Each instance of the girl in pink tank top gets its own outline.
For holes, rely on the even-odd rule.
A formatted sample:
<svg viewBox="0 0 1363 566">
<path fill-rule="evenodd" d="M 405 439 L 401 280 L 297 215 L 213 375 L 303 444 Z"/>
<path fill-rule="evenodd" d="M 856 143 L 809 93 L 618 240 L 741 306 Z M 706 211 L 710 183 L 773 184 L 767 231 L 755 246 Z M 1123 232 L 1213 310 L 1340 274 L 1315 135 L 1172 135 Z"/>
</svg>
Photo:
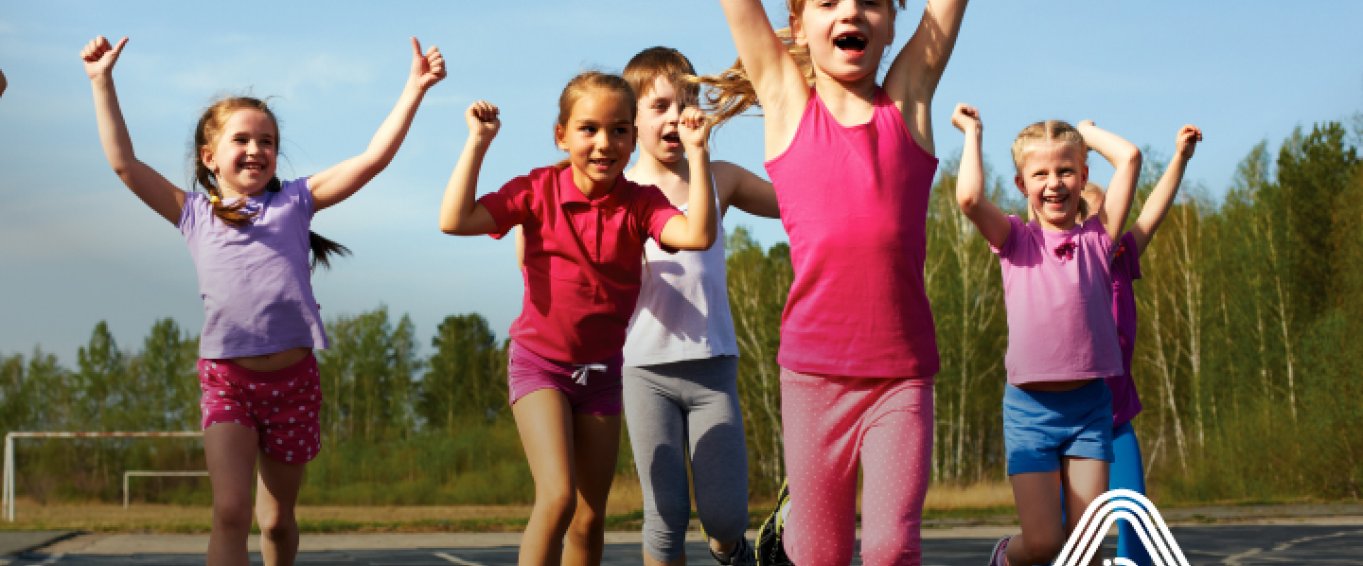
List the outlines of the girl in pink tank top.
<svg viewBox="0 0 1363 566">
<path fill-rule="evenodd" d="M 898 2 L 788 0 L 791 29 L 774 32 L 760 0 L 726 0 L 722 3 L 741 62 L 721 75 L 704 79 L 720 93 L 712 97 L 722 120 L 758 103 L 763 107 L 767 164 L 790 242 L 795 277 L 782 320 L 780 362 L 782 366 L 782 422 L 790 514 L 775 513 L 759 533 L 758 558 L 762 564 L 848 564 L 856 537 L 856 490 L 859 462 L 863 473 L 862 558 L 865 564 L 920 564 L 919 526 L 930 466 L 932 431 L 932 381 L 938 369 L 934 327 L 923 283 L 926 207 L 936 165 L 930 115 L 932 98 L 956 42 L 967 0 L 929 1 L 913 37 L 893 59 L 882 86 L 875 81 L 884 53 L 893 41 Z"/>
</svg>

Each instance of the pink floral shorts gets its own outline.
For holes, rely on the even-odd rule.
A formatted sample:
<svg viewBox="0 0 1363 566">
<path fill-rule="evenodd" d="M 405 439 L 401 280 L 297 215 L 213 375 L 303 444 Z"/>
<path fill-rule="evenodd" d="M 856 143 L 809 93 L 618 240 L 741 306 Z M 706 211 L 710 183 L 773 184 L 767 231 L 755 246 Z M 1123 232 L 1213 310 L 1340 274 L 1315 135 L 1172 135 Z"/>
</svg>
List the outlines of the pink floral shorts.
<svg viewBox="0 0 1363 566">
<path fill-rule="evenodd" d="M 255 429 L 258 433 L 261 452 L 275 460 L 287 463 L 306 463 L 316 456 L 320 447 L 320 432 L 319 417 L 322 398 L 319 373 L 315 356 L 310 355 L 285 369 L 267 372 L 249 370 L 227 360 L 199 359 L 198 366 L 201 391 L 202 426 L 205 430 L 217 423 L 233 423 Z"/>
</svg>

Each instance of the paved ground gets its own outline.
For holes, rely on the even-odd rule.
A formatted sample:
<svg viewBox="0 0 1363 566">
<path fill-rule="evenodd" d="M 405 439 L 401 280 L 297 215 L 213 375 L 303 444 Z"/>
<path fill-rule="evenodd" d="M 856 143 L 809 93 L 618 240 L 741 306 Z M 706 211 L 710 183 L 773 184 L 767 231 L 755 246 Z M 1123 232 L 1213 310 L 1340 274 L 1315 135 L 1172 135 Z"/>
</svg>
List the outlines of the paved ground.
<svg viewBox="0 0 1363 566">
<path fill-rule="evenodd" d="M 1252 524 L 1174 526 L 1171 531 L 1191 565 L 1218 564 L 1241 566 L 1294 564 L 1351 565 L 1363 564 L 1363 516 L 1265 520 Z M 486 566 L 515 563 L 517 534 L 443 534 L 347 534 L 305 535 L 298 563 L 384 566 L 400 564 Z M 128 564 L 143 564 L 164 566 L 202 564 L 206 535 L 80 534 L 72 536 L 50 533 L 0 533 L 0 541 L 27 537 L 28 542 L 56 537 L 56 541 L 18 554 L 0 555 L 0 565 L 106 566 Z M 924 530 L 924 565 L 982 565 L 996 537 L 1012 530 L 1008 527 L 969 527 Z M 605 566 L 635 565 L 640 562 L 638 533 L 609 533 Z M 687 545 L 692 564 L 710 564 L 703 543 L 697 537 Z"/>
</svg>

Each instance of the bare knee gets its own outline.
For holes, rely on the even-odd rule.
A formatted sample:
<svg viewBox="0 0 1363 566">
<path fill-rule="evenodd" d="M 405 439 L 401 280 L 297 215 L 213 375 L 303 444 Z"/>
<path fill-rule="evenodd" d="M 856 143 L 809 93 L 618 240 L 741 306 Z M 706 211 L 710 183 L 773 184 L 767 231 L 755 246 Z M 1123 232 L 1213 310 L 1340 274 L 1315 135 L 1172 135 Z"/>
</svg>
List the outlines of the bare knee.
<svg viewBox="0 0 1363 566">
<path fill-rule="evenodd" d="M 1019 548 L 1021 556 L 1027 559 L 1027 563 L 1048 563 L 1060 553 L 1064 543 L 1063 535 L 1048 533 L 1027 533 L 1020 542 Z M 1013 544 L 1009 543 L 1009 550 L 1013 549 Z"/>
<path fill-rule="evenodd" d="M 591 537 L 604 532 L 605 513 L 600 510 L 594 509 L 590 506 L 586 505 L 582 505 L 577 507 L 572 516 L 570 531 L 572 535 L 580 537 Z"/>
<path fill-rule="evenodd" d="M 298 530 L 296 518 L 292 512 L 286 512 L 281 510 L 273 513 L 268 513 L 258 517 L 261 535 L 273 541 L 284 541 L 291 540 L 297 536 Z"/>
<path fill-rule="evenodd" d="M 559 532 L 567 529 L 575 514 L 577 507 L 576 493 L 572 485 L 561 484 L 550 486 L 537 486 L 535 504 L 536 512 L 541 514 L 557 527 Z"/>
<path fill-rule="evenodd" d="M 234 500 L 228 501 L 214 500 L 212 516 L 213 529 L 221 532 L 244 535 L 249 532 L 252 524 L 252 507 L 250 502 Z"/>
</svg>

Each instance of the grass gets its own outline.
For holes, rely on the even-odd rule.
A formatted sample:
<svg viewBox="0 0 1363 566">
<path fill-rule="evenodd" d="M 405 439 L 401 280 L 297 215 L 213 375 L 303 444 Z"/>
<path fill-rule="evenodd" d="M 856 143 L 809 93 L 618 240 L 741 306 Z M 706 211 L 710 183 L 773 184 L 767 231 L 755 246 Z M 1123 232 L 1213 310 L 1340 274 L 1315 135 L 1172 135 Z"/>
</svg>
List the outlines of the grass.
<svg viewBox="0 0 1363 566">
<path fill-rule="evenodd" d="M 314 533 L 337 532 L 516 532 L 523 529 L 530 510 L 530 505 L 346 506 L 341 505 L 306 505 L 298 508 L 301 531 Z M 19 498 L 16 504 L 16 523 L 0 522 L 0 530 L 76 530 L 98 532 L 207 533 L 211 526 L 211 510 L 208 505 L 194 506 L 134 502 L 128 509 L 111 502 L 68 502 L 41 504 L 31 499 Z M 929 493 L 925 513 L 928 518 L 966 520 L 983 515 L 994 516 L 1002 512 L 1011 513 L 1011 492 L 1006 484 L 963 487 L 935 486 Z M 613 530 L 636 530 L 642 525 L 642 494 L 637 479 L 625 475 L 614 482 L 607 509 L 607 528 Z M 774 501 L 754 500 L 750 506 L 754 529 L 765 517 Z"/>
<path fill-rule="evenodd" d="M 384 506 L 306 505 L 298 509 L 301 531 L 313 533 L 357 532 L 518 532 L 523 529 L 531 508 L 527 505 L 476 505 Z M 135 502 L 126 511 L 118 502 L 69 502 L 41 504 L 32 499 L 20 498 L 16 506 L 16 523 L 0 522 L 0 531 L 33 530 L 69 530 L 108 532 L 207 533 L 211 525 L 211 509 L 206 505 L 177 505 Z M 1011 490 L 1006 482 L 966 486 L 932 485 L 925 504 L 924 519 L 929 525 L 1008 524 L 1015 520 Z M 642 523 L 642 495 L 637 479 L 623 475 L 615 481 L 607 508 L 607 529 L 619 531 L 638 530 Z M 1322 505 L 1330 502 L 1297 498 L 1271 499 L 1257 498 L 1251 501 L 1222 501 L 1214 504 L 1229 507 L 1263 505 Z M 751 527 L 756 528 L 770 511 L 774 502 L 770 499 L 757 499 L 750 502 Z M 1177 509 L 1180 505 L 1171 503 L 1160 508 Z M 1198 515 L 1187 518 L 1197 522 Z"/>
</svg>

